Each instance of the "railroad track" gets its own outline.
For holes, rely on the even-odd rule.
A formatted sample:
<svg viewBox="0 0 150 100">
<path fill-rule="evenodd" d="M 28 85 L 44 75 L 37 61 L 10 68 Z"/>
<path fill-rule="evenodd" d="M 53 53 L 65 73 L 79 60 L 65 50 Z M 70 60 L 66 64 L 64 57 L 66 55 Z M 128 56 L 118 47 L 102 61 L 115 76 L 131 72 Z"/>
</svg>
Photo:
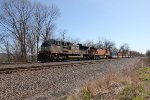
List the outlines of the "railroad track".
<svg viewBox="0 0 150 100">
<path fill-rule="evenodd" d="M 43 69 L 56 68 L 60 68 L 74 66 L 85 65 L 92 64 L 101 63 L 101 62 L 114 60 L 116 59 L 104 59 L 106 60 L 102 59 L 104 60 L 99 60 L 85 61 L 81 61 L 69 62 L 65 62 L 64 64 L 64 62 L 56 64 L 57 63 L 54 63 L 50 64 L 52 63 L 45 64 L 47 63 L 38 65 L 37 63 L 33 64 L 26 64 L 26 67 L 24 63 L 23 65 L 24 65 L 23 67 L 21 64 L 17 66 L 16 64 L 16 67 L 9 66 L 1 68 L 0 69 L 0 74 L 10 74 L 14 72 L 25 71 L 39 70 Z"/>
</svg>

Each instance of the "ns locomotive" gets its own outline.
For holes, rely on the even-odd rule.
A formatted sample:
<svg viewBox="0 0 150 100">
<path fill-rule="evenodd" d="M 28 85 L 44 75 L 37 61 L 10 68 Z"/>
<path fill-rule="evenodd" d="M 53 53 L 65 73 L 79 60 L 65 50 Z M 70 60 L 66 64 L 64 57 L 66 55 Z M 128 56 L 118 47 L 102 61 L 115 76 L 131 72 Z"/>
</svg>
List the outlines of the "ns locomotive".
<svg viewBox="0 0 150 100">
<path fill-rule="evenodd" d="M 113 51 L 113 52 L 109 50 L 101 49 L 98 50 L 94 47 L 83 46 L 82 44 L 75 44 L 70 42 L 60 41 L 52 39 L 50 39 L 48 40 L 43 42 L 41 46 L 41 49 L 38 55 L 38 61 L 43 62 L 60 61 L 71 59 L 76 59 L 80 60 L 85 59 L 96 59 L 107 58 L 111 58 L 116 56 L 117 58 L 118 54 L 116 51 Z"/>
</svg>

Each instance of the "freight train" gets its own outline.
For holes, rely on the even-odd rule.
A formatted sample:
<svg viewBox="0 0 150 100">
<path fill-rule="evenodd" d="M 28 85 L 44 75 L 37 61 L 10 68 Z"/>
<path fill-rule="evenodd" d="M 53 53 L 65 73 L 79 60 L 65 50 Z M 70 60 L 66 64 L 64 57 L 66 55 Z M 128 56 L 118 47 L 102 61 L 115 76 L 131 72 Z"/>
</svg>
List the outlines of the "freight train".
<svg viewBox="0 0 150 100">
<path fill-rule="evenodd" d="M 91 47 L 85 46 L 81 44 L 75 44 L 70 42 L 60 41 L 54 39 L 50 39 L 48 40 L 43 42 L 41 46 L 41 50 L 39 52 L 38 57 L 38 61 L 43 62 L 60 61 L 68 60 L 72 59 L 83 60 L 90 60 L 106 58 L 110 58 L 127 57 L 131 57 L 131 53 L 129 52 L 125 54 L 121 52 L 119 52 L 115 50 L 102 49 L 98 49 L 94 47 Z"/>
</svg>

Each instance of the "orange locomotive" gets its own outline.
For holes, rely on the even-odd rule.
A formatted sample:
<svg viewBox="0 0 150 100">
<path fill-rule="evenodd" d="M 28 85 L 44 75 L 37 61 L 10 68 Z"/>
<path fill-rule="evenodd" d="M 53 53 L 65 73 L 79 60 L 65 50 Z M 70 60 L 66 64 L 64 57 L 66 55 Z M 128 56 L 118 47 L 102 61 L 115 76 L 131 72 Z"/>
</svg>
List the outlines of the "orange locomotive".
<svg viewBox="0 0 150 100">
<path fill-rule="evenodd" d="M 106 49 L 98 49 L 96 55 L 100 57 L 98 58 L 110 58 L 110 51 Z"/>
</svg>

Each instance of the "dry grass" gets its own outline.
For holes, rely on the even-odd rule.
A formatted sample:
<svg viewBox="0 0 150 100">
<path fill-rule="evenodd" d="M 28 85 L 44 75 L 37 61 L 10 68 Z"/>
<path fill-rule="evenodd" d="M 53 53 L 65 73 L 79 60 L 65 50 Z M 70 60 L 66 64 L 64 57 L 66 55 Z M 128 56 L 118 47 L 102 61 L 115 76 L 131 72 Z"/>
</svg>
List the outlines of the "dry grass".
<svg viewBox="0 0 150 100">
<path fill-rule="evenodd" d="M 122 94 L 119 93 L 124 93 L 126 94 L 122 96 L 130 95 L 128 96 L 132 98 L 135 95 L 133 94 L 138 94 L 137 91 L 142 91 L 143 87 L 142 89 L 140 78 L 139 80 L 139 72 L 137 71 L 131 71 L 133 72 L 127 75 L 124 75 L 120 73 L 109 72 L 106 76 L 102 78 L 91 82 L 91 81 L 88 82 L 82 87 L 81 88 L 76 95 L 72 96 L 75 99 L 65 99 L 68 100 L 115 100 L 117 99 L 122 100 L 127 100 L 125 99 L 120 99 Z M 139 100 L 139 98 L 141 98 L 141 100 L 143 100 L 142 97 L 134 97 L 134 100 Z M 129 93 L 132 92 L 134 93 Z"/>
</svg>

